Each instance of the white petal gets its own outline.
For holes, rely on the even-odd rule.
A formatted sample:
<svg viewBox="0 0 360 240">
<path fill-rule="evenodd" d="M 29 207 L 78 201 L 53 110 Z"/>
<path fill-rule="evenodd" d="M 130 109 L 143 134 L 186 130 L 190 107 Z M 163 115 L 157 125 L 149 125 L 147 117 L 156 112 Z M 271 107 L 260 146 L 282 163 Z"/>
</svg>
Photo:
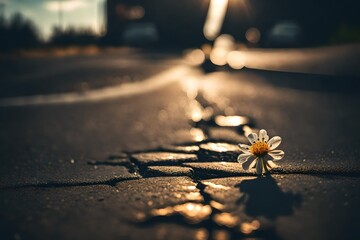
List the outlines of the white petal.
<svg viewBox="0 0 360 240">
<path fill-rule="evenodd" d="M 245 153 L 249 153 L 250 146 L 245 144 L 240 144 L 238 145 L 240 149 L 240 150 L 244 152 Z"/>
<path fill-rule="evenodd" d="M 280 150 L 273 150 L 269 152 L 268 155 L 269 155 L 274 159 L 272 160 L 278 161 L 276 160 L 281 160 L 284 156 L 284 151 Z"/>
<path fill-rule="evenodd" d="M 239 163 L 243 163 L 247 161 L 247 159 L 252 155 L 249 153 L 242 153 L 244 154 L 240 154 L 237 159 L 237 160 Z"/>
<path fill-rule="evenodd" d="M 262 159 L 260 158 L 257 159 L 257 163 L 256 170 L 258 175 L 262 175 L 263 170 Z"/>
<path fill-rule="evenodd" d="M 248 170 L 252 168 L 256 162 L 255 157 L 256 159 L 256 157 L 252 155 L 248 160 L 242 163 L 242 167 L 244 170 Z"/>
<path fill-rule="evenodd" d="M 258 141 L 258 137 L 256 133 L 251 133 L 247 136 L 248 138 L 248 139 L 252 144 L 257 141 Z"/>
<path fill-rule="evenodd" d="M 270 168 L 274 168 L 278 167 L 278 165 L 274 163 L 275 162 L 269 160 L 269 161 L 266 162 L 267 166 Z"/>
<path fill-rule="evenodd" d="M 269 140 L 269 136 L 268 136 L 266 131 L 265 129 L 261 129 L 259 133 L 259 137 L 260 141 L 265 142 L 267 142 Z"/>
<path fill-rule="evenodd" d="M 276 136 L 272 138 L 271 138 L 268 143 L 269 147 L 270 145 L 270 150 L 272 150 L 279 146 L 281 142 L 281 137 L 277 136 Z"/>
<path fill-rule="evenodd" d="M 253 160 L 249 167 L 249 169 L 251 169 L 255 167 L 257 160 L 256 158 L 255 160 Z"/>
</svg>

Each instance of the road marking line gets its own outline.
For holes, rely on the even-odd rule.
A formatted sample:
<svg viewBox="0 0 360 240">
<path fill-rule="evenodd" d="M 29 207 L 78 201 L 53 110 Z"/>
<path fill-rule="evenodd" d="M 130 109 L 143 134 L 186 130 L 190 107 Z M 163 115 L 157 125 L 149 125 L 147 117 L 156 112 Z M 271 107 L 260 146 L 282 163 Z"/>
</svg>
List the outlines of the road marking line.
<svg viewBox="0 0 360 240">
<path fill-rule="evenodd" d="M 196 72 L 194 69 L 184 65 L 180 65 L 167 70 L 140 82 L 126 83 L 113 86 L 79 93 L 80 92 L 72 92 L 66 93 L 26 96 L 0 99 L 0 107 L 15 106 L 43 105 L 56 104 L 66 104 L 82 102 L 90 102 L 103 100 L 107 99 L 124 97 L 141 94 L 155 90 L 164 87 L 169 84 L 180 80 L 187 75 Z"/>
</svg>

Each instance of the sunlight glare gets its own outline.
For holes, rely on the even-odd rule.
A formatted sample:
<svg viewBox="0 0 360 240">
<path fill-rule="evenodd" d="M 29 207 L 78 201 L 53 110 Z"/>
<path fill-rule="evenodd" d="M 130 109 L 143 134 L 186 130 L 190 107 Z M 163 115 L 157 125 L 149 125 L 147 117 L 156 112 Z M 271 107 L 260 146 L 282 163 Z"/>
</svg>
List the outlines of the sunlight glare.
<svg viewBox="0 0 360 240">
<path fill-rule="evenodd" d="M 208 12 L 203 31 L 205 36 L 208 40 L 214 40 L 218 35 L 222 26 L 226 12 L 228 3 L 228 0 L 211 0 Z"/>
<path fill-rule="evenodd" d="M 245 36 L 248 41 L 249 42 L 253 44 L 255 44 L 259 42 L 261 35 L 260 31 L 259 30 L 259 29 L 253 27 L 251 28 L 250 28 L 246 31 Z"/>
<path fill-rule="evenodd" d="M 45 3 L 44 4 L 45 9 L 49 10 L 47 11 L 58 12 L 59 10 L 68 12 L 73 11 L 79 8 L 85 7 L 89 4 L 85 1 L 81 0 L 76 1 L 72 1 L 66 0 L 68 1 L 61 1 L 60 5 L 59 2 L 60 1 L 49 1 Z"/>
<path fill-rule="evenodd" d="M 234 69 L 242 69 L 245 65 L 245 58 L 243 54 L 239 51 L 231 51 L 227 56 L 227 61 L 230 67 Z"/>
</svg>

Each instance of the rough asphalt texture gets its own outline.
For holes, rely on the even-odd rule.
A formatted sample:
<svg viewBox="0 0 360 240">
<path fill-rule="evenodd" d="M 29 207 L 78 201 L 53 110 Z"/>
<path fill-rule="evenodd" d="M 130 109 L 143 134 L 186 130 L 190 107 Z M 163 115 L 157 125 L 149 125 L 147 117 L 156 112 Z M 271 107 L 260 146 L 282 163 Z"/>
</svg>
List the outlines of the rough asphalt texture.
<svg viewBox="0 0 360 240">
<path fill-rule="evenodd" d="M 167 86 L 143 94 L 100 101 L 68 104 L 0 107 L 0 153 L 1 159 L 0 176 L 0 239 L 234 239 L 249 238 L 272 239 L 359 239 L 360 218 L 359 214 L 360 152 L 360 113 L 358 108 L 360 101 L 358 77 L 350 77 L 244 70 L 236 72 L 227 71 L 205 74 L 194 71 Z M 179 60 L 140 54 L 114 54 L 51 60 L 20 60 L 9 62 L 1 68 L 1 98 L 72 91 L 78 91 L 78 86 L 87 86 L 86 90 L 121 83 L 141 73 L 141 78 L 180 64 Z M 259 178 L 253 173 L 242 170 L 235 157 L 240 153 L 235 144 L 247 142 L 245 136 L 250 130 L 267 129 L 270 136 L 279 135 L 284 140 L 278 148 L 285 151 L 285 157 L 271 176 Z M 247 116 L 252 122 L 234 127 L 220 127 L 214 123 L 213 116 L 225 114 Z M 194 122 L 190 116 L 200 110 L 213 109 L 210 118 Z M 124 73 L 122 68 L 135 71 Z"/>
</svg>

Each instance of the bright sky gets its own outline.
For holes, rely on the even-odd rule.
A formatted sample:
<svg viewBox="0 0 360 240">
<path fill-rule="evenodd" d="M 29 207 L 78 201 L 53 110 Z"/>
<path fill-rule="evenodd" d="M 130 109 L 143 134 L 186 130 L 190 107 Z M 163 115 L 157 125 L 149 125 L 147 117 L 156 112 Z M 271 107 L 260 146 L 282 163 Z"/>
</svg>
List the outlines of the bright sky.
<svg viewBox="0 0 360 240">
<path fill-rule="evenodd" d="M 38 27 L 44 39 L 46 39 L 50 36 L 53 26 L 59 26 L 59 9 L 61 5 L 63 20 L 63 27 L 69 26 L 82 27 L 91 27 L 96 33 L 100 33 L 101 29 L 104 25 L 104 4 L 105 0 L 0 0 L 0 2 L 5 4 L 4 10 L 6 18 L 10 17 L 13 13 L 18 12 L 31 19 Z"/>
</svg>

